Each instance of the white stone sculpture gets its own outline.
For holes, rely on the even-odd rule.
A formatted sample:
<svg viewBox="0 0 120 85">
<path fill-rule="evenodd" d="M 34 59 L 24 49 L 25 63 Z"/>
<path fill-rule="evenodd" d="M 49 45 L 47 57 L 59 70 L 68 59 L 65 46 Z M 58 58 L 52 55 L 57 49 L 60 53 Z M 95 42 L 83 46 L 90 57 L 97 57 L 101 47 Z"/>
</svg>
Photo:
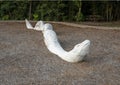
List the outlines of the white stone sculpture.
<svg viewBox="0 0 120 85">
<path fill-rule="evenodd" d="M 43 21 L 38 21 L 36 25 L 35 26 L 35 27 L 32 26 L 27 19 L 25 20 L 27 28 L 30 29 L 39 30 L 37 31 L 42 31 L 44 38 L 45 45 L 47 46 L 48 50 L 54 54 L 55 54 L 61 58 L 62 59 L 68 62 L 74 62 L 72 63 L 78 62 L 83 60 L 85 56 L 89 53 L 90 40 L 86 40 L 81 43 L 78 44 L 74 46 L 74 48 L 70 51 L 68 52 L 63 49 L 58 41 L 58 39 L 55 32 L 54 33 L 52 25 L 48 23 L 44 24 Z"/>
</svg>

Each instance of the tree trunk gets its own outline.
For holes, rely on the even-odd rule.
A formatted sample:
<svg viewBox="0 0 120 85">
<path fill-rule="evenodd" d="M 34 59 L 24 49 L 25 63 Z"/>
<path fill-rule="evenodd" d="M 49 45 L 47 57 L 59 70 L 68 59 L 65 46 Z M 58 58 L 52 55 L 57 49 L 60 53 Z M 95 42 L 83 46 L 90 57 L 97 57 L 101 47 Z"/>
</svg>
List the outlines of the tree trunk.
<svg viewBox="0 0 120 85">
<path fill-rule="evenodd" d="M 29 21 L 31 18 L 31 11 L 32 5 L 32 1 L 29 1 Z"/>
</svg>

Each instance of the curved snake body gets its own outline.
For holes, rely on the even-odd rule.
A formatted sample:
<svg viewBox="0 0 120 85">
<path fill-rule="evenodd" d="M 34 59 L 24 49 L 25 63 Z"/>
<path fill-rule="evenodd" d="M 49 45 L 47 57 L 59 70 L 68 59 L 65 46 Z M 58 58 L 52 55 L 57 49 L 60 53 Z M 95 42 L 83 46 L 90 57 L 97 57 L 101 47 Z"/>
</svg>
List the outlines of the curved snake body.
<svg viewBox="0 0 120 85">
<path fill-rule="evenodd" d="M 90 40 L 86 40 L 81 43 L 78 44 L 74 46 L 74 48 L 70 51 L 68 51 L 68 52 L 64 50 L 58 41 L 57 35 L 56 34 L 53 30 L 53 29 L 52 25 L 48 23 L 44 24 L 43 21 L 38 21 L 36 25 L 34 26 L 36 27 L 32 27 L 32 26 L 26 18 L 25 23 L 26 21 L 26 25 L 28 29 L 32 29 L 40 31 L 42 31 L 44 38 L 45 45 L 47 46 L 48 50 L 54 54 L 55 54 L 61 58 L 62 59 L 68 62 L 78 62 L 83 60 L 86 55 L 88 55 L 89 51 L 90 44 Z"/>
</svg>

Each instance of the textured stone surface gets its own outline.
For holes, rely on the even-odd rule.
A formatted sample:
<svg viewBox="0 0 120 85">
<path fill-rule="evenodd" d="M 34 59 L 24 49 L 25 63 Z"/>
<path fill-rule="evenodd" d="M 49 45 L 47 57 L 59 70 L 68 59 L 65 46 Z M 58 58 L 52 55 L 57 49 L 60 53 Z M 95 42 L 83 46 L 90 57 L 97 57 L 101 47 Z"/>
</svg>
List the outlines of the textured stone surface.
<svg viewBox="0 0 120 85">
<path fill-rule="evenodd" d="M 72 64 L 64 61 L 55 55 L 50 53 L 44 44 L 43 37 L 41 32 L 31 30 L 27 30 L 24 22 L 0 22 L 0 84 L 3 85 L 119 85 L 120 83 L 120 31 L 118 30 L 110 30 L 90 29 L 92 28 L 86 29 L 67 26 L 60 24 L 53 24 L 55 30 L 62 46 L 65 50 L 70 50 L 72 49 L 74 45 L 81 42 L 86 39 L 92 40 L 91 41 L 91 45 L 90 49 L 91 49 L 89 56 L 87 56 L 84 62 Z"/>
</svg>

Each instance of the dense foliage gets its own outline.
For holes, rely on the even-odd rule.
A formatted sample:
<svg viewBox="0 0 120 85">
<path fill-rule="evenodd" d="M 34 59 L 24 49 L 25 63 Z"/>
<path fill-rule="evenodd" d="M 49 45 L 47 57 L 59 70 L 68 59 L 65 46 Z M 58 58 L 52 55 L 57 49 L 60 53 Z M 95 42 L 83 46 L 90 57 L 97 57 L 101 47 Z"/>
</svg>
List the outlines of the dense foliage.
<svg viewBox="0 0 120 85">
<path fill-rule="evenodd" d="M 77 0 L 69 1 L 60 0 L 54 1 L 38 1 L 24 0 L 18 1 L 14 0 L 16 1 L 0 1 L 0 20 L 24 20 L 26 18 L 33 20 L 44 20 L 61 21 L 84 21 L 88 20 L 95 21 L 113 21 L 120 20 L 120 2 L 118 1 L 84 1 Z"/>
</svg>

